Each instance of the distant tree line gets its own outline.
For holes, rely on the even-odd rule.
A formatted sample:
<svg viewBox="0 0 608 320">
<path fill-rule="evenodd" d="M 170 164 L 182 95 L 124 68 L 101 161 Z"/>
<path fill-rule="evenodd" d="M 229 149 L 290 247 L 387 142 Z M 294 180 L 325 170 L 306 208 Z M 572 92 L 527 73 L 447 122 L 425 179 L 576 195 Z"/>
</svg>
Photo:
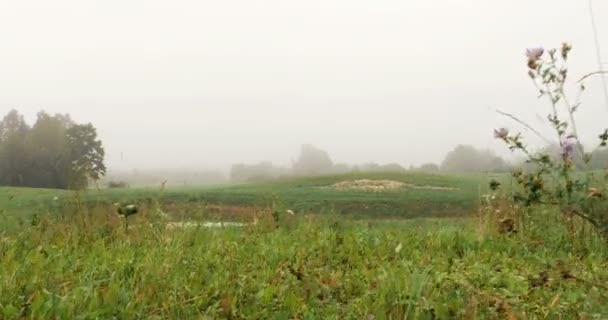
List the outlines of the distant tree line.
<svg viewBox="0 0 608 320">
<path fill-rule="evenodd" d="M 259 163 L 250 165 L 244 164 L 236 164 L 231 167 L 230 174 L 230 178 L 232 181 L 245 182 L 251 182 L 269 180 L 289 176 L 291 175 L 291 170 L 273 165 L 271 161 L 264 161 Z"/>
<path fill-rule="evenodd" d="M 251 165 L 239 164 L 232 166 L 230 180 L 237 182 L 246 182 L 261 181 L 292 176 L 308 176 L 357 172 L 406 172 L 405 168 L 395 163 L 382 165 L 375 163 L 368 163 L 352 166 L 340 163 L 334 163 L 327 152 L 311 145 L 302 145 L 299 156 L 290 168 L 276 166 L 269 162 L 263 162 Z M 509 172 L 516 168 L 526 169 L 529 165 L 523 162 L 517 163 L 509 163 L 489 150 L 478 149 L 470 145 L 463 144 L 457 146 L 446 154 L 445 158 L 439 164 L 427 163 L 417 167 L 411 166 L 408 171 L 458 173 L 491 172 Z M 604 149 L 592 152 L 590 161 L 586 166 L 582 160 L 582 156 L 577 156 L 577 168 L 608 169 L 608 150 Z M 556 157 L 560 157 L 561 148 L 557 146 L 548 146 L 550 153 Z"/>
<path fill-rule="evenodd" d="M 235 182 L 253 182 L 295 176 L 314 176 L 332 174 L 339 174 L 353 172 L 403 172 L 407 171 L 403 167 L 396 163 L 381 165 L 374 163 L 367 163 L 360 165 L 352 166 L 342 163 L 334 163 L 327 152 L 314 146 L 309 144 L 301 145 L 300 154 L 290 167 L 275 166 L 272 162 L 267 161 L 249 165 L 247 164 L 237 164 L 233 165 L 230 171 L 230 179 Z"/>
<path fill-rule="evenodd" d="M 448 152 L 440 166 L 440 171 L 447 172 L 461 172 L 465 173 L 470 172 L 494 172 L 507 171 L 511 168 L 502 158 L 496 155 L 491 150 L 479 150 L 470 145 L 458 145 L 452 151 Z"/>
<path fill-rule="evenodd" d="M 504 172 L 519 168 L 526 170 L 531 169 L 534 165 L 522 161 L 513 163 L 509 163 L 489 150 L 480 150 L 468 145 L 459 145 L 447 154 L 441 165 L 437 167 L 437 171 L 448 172 Z M 599 149 L 593 150 L 586 155 L 590 157 L 589 163 L 584 161 L 584 156 L 577 151 L 586 149 L 581 145 L 574 154 L 574 158 L 576 169 L 581 170 L 601 170 L 608 169 L 608 149 Z M 562 149 L 558 144 L 545 146 L 544 150 L 556 163 L 562 156 Z"/>
<path fill-rule="evenodd" d="M 583 145 L 579 144 L 577 148 L 575 148 L 572 156 L 576 169 L 583 170 L 587 169 L 594 170 L 603 170 L 608 169 L 608 149 L 603 148 L 599 148 L 589 151 Z M 562 156 L 563 150 L 558 144 L 553 144 L 545 147 L 542 151 L 549 155 L 554 162 L 559 162 Z M 521 165 L 525 169 L 531 168 L 534 165 L 525 163 Z M 589 157 L 589 162 L 585 161 L 585 156 Z M 586 155 L 581 154 L 580 150 L 584 151 Z"/>
<path fill-rule="evenodd" d="M 123 188 L 149 186 L 157 186 L 164 182 L 169 186 L 206 185 L 212 185 L 223 184 L 227 182 L 227 178 L 221 170 L 198 168 L 172 168 L 170 169 L 155 169 L 109 170 L 107 174 L 99 182 L 100 184 L 111 188 Z"/>
<path fill-rule="evenodd" d="M 12 110 L 0 121 L 0 185 L 5 186 L 74 189 L 82 189 L 87 187 L 90 183 L 99 179 L 107 172 L 104 163 L 105 152 L 102 143 L 97 137 L 96 128 L 91 124 L 79 124 L 72 120 L 69 115 L 56 114 L 51 115 L 43 111 L 38 113 L 36 121 L 32 126 L 28 125 L 21 114 L 17 110 Z"/>
</svg>

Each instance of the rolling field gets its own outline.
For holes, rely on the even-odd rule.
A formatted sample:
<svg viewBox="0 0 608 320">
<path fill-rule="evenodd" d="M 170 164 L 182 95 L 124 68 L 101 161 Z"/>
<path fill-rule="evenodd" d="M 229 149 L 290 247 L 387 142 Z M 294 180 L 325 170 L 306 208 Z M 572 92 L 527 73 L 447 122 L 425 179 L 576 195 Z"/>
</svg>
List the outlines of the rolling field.
<svg viewBox="0 0 608 320">
<path fill-rule="evenodd" d="M 608 249 L 594 236 L 575 240 L 551 209 L 530 214 L 527 228 L 509 236 L 499 234 L 486 227 L 476 218 L 480 194 L 485 192 L 487 176 L 448 176 L 421 174 L 362 174 L 285 180 L 265 183 L 206 189 L 137 189 L 92 191 L 80 194 L 51 190 L 0 188 L 0 205 L 4 226 L 0 235 L 0 319 L 30 318 L 35 319 L 446 319 L 605 319 L 608 314 Z M 213 228 L 193 227 L 176 228 L 153 213 L 161 209 L 172 220 L 240 219 L 250 221 L 251 215 L 260 214 L 258 223 L 237 227 Z M 334 188 L 337 183 L 365 179 L 404 182 L 402 188 L 379 192 Z M 143 211 L 132 217 L 128 228 L 112 212 L 111 202 L 140 204 Z M 294 217 L 284 213 L 287 208 L 298 212 Z"/>
<path fill-rule="evenodd" d="M 260 183 L 218 187 L 191 188 L 173 188 L 159 192 L 159 187 L 132 189 L 92 190 L 78 194 L 51 190 L 0 188 L 0 206 L 26 214 L 34 212 L 43 212 L 62 203 L 78 200 L 89 206 L 109 205 L 115 202 L 147 204 L 154 202 L 180 213 L 195 215 L 204 211 L 204 205 L 237 206 L 247 208 L 263 208 L 276 206 L 302 213 L 324 213 L 331 212 L 350 216 L 407 218 L 422 217 L 445 217 L 466 216 L 476 211 L 480 193 L 487 193 L 488 175 L 449 176 L 419 173 L 409 174 L 379 173 L 381 174 L 353 174 L 334 176 L 307 178 L 296 178 Z M 396 181 L 421 188 L 406 187 L 395 190 L 376 192 L 345 189 L 332 189 L 331 186 L 337 183 L 361 179 Z M 498 175 L 492 178 L 509 180 L 507 175 Z M 59 201 L 52 201 L 55 196 L 59 197 Z"/>
</svg>

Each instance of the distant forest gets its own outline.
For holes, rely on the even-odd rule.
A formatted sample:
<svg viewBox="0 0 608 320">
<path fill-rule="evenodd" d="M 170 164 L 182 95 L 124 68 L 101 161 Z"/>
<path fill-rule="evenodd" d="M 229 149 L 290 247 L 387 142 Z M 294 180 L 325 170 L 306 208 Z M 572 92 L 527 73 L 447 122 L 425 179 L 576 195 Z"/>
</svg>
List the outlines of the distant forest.
<svg viewBox="0 0 608 320">
<path fill-rule="evenodd" d="M 79 124 L 72 120 L 69 115 L 56 114 L 51 115 L 43 111 L 38 113 L 36 122 L 32 125 L 28 125 L 21 114 L 17 110 L 12 110 L 0 121 L 0 185 L 5 186 L 71 189 L 83 189 L 88 187 L 90 183 L 97 180 L 105 174 L 106 170 L 104 163 L 105 152 L 102 143 L 97 137 L 96 128 L 91 124 Z"/>
<path fill-rule="evenodd" d="M 411 166 L 407 169 L 396 163 L 385 164 L 369 163 L 358 165 L 349 165 L 341 163 L 334 163 L 327 152 L 310 145 L 303 145 L 299 156 L 290 168 L 277 166 L 268 161 L 255 164 L 237 164 L 232 166 L 230 173 L 230 180 L 234 182 L 253 182 L 295 176 L 311 176 L 329 174 L 338 174 L 356 172 L 403 172 L 407 171 L 452 173 L 507 172 L 517 169 L 530 169 L 532 165 L 524 162 L 514 163 L 509 163 L 489 150 L 481 150 L 469 145 L 458 145 L 452 150 L 448 152 L 440 164 L 428 163 L 417 166 Z M 575 157 L 578 169 L 588 168 L 594 170 L 603 169 L 608 169 L 608 150 L 599 150 L 591 151 L 591 161 L 587 164 L 582 162 L 583 157 L 579 155 Z M 544 148 L 555 158 L 560 157 L 561 148 L 557 145 Z"/>
<path fill-rule="evenodd" d="M 68 114 L 59 114 L 51 115 L 43 111 L 39 112 L 35 122 L 31 127 L 17 110 L 11 110 L 0 122 L 0 186 L 32 187 L 70 189 L 85 189 L 106 175 L 105 154 L 102 142 L 98 139 L 96 129 L 92 124 L 79 124 L 72 120 Z M 199 172 L 164 170 L 150 172 L 134 170 L 130 172 L 117 172 L 101 181 L 105 186 L 122 188 L 131 185 L 154 185 L 170 179 L 169 184 L 214 184 L 232 182 L 255 182 L 295 176 L 310 176 L 356 172 L 397 172 L 414 171 L 456 173 L 479 172 L 507 172 L 517 168 L 525 168 L 530 165 L 525 163 L 510 164 L 489 150 L 481 150 L 469 145 L 459 145 L 446 154 L 441 164 L 427 163 L 417 167 L 411 166 L 407 169 L 396 163 L 383 164 L 369 163 L 354 165 L 333 162 L 328 152 L 308 144 L 302 146 L 299 156 L 289 167 L 277 166 L 269 161 L 252 164 L 233 164 L 227 177 L 222 171 L 207 170 Z M 577 155 L 577 168 L 608 169 L 608 149 L 591 151 L 591 161 L 587 164 L 582 163 L 583 156 Z M 551 154 L 558 158 L 561 152 L 558 145 L 545 147 Z"/>
</svg>

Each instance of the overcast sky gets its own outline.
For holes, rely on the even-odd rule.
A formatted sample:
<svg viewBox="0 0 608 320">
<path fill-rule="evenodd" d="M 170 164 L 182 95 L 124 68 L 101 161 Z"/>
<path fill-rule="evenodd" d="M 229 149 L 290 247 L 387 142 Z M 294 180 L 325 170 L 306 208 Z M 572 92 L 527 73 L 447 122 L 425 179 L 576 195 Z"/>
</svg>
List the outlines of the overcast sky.
<svg viewBox="0 0 608 320">
<path fill-rule="evenodd" d="M 0 114 L 16 107 L 32 123 L 38 110 L 70 114 L 77 122 L 93 122 L 106 146 L 108 165 L 112 168 L 224 167 L 231 163 L 267 160 L 286 165 L 297 156 L 300 144 L 310 143 L 329 151 L 335 162 L 397 162 L 404 165 L 441 160 L 446 152 L 461 142 L 499 151 L 505 147 L 491 137 L 493 127 L 516 125 L 495 113 L 492 108 L 502 108 L 538 125 L 548 112 L 526 75 L 524 48 L 542 45 L 552 47 L 569 40 L 574 46 L 571 68 L 573 78 L 598 69 L 587 2 L 582 0 L 299 0 L 163 0 L 0 0 Z M 589 81 L 580 120 L 589 140 L 608 124 L 608 117 L 599 79 Z M 605 64 L 608 63 L 608 0 L 594 0 Z"/>
</svg>

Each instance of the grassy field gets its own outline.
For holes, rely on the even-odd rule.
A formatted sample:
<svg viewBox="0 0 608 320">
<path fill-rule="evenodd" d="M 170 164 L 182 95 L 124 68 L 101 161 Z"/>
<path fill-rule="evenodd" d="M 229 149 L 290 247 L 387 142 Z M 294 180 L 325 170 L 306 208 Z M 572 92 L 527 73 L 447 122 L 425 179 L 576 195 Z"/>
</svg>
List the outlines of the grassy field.
<svg viewBox="0 0 608 320">
<path fill-rule="evenodd" d="M 4 227 L 0 237 L 0 319 L 67 319 L 451 319 L 606 319 L 608 315 L 608 252 L 606 245 L 593 236 L 572 238 L 553 210 L 531 212 L 526 228 L 513 235 L 501 235 L 483 226 L 476 217 L 479 193 L 484 191 L 486 176 L 392 175 L 362 175 L 284 180 L 259 184 L 204 189 L 144 189 L 95 191 L 79 194 L 50 190 L 0 189 L 0 203 Z M 155 218 L 153 207 L 167 212 L 172 220 L 189 219 L 197 214 L 181 215 L 178 210 L 208 210 L 211 204 L 240 208 L 246 213 L 271 206 L 273 201 L 276 208 L 298 210 L 297 216 L 281 214 L 278 220 L 261 214 L 259 223 L 239 228 L 169 228 L 169 222 Z M 449 187 L 455 190 L 409 189 L 379 193 L 324 189 L 337 182 L 359 178 L 396 180 L 421 186 Z M 148 209 L 133 217 L 128 230 L 108 205 L 115 201 L 144 204 Z M 344 219 L 352 215 L 359 219 Z"/>
<path fill-rule="evenodd" d="M 148 204 L 158 202 L 178 214 L 184 213 L 191 215 L 204 211 L 201 204 L 265 208 L 274 205 L 290 209 L 302 213 L 323 213 L 329 211 L 345 215 L 365 217 L 397 217 L 402 218 L 425 217 L 449 217 L 470 215 L 478 206 L 479 194 L 487 191 L 488 175 L 473 175 L 451 176 L 417 173 L 402 174 L 380 173 L 376 174 L 355 174 L 308 178 L 298 178 L 251 184 L 233 186 L 194 188 L 173 188 L 160 192 L 158 187 L 150 188 L 103 190 L 92 190 L 77 195 L 53 190 L 0 188 L 0 206 L 24 214 L 40 212 L 77 198 L 88 206 L 108 205 L 114 202 Z M 454 190 L 438 190 L 407 188 L 400 190 L 385 192 L 370 192 L 354 190 L 334 190 L 327 187 L 339 182 L 359 179 L 390 180 L 419 186 L 442 187 L 454 188 Z M 500 179 L 507 180 L 506 175 L 498 175 Z M 59 197 L 59 201 L 52 201 L 55 196 Z"/>
</svg>

